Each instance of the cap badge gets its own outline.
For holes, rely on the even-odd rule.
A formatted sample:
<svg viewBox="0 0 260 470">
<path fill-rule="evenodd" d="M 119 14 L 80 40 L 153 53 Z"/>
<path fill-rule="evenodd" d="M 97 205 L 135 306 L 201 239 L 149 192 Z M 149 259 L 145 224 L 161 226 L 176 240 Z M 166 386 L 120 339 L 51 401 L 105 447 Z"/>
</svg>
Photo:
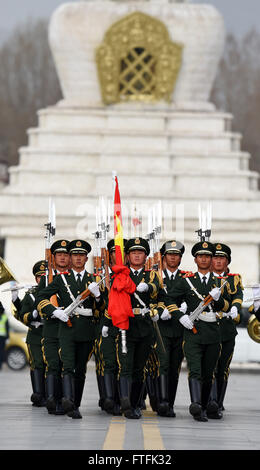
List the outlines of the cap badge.
<svg viewBox="0 0 260 470">
<path fill-rule="evenodd" d="M 140 244 L 140 239 L 138 238 L 135 239 L 135 244 Z"/>
<path fill-rule="evenodd" d="M 222 248 L 221 244 L 218 244 L 216 247 L 217 250 L 221 250 Z"/>
<path fill-rule="evenodd" d="M 171 244 L 172 247 L 176 247 L 176 245 L 177 245 L 175 241 L 174 240 Z"/>
<path fill-rule="evenodd" d="M 41 270 L 45 270 L 45 268 L 44 264 L 41 264 L 39 269 Z"/>
<path fill-rule="evenodd" d="M 81 247 L 82 245 L 81 241 L 77 241 L 76 244 L 77 247 Z"/>
<path fill-rule="evenodd" d="M 61 244 L 62 247 L 66 247 L 67 244 L 66 241 L 62 241 Z"/>
<path fill-rule="evenodd" d="M 202 245 L 203 248 L 208 248 L 208 243 L 204 242 Z"/>
</svg>

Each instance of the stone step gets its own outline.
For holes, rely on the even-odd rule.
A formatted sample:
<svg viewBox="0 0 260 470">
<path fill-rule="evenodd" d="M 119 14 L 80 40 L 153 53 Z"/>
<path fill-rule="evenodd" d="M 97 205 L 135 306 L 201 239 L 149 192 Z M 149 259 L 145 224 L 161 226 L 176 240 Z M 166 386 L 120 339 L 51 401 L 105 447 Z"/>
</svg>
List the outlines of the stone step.
<svg viewBox="0 0 260 470">
<path fill-rule="evenodd" d="M 215 172 L 216 169 L 225 168 L 225 171 L 231 171 L 248 170 L 250 155 L 245 152 L 233 152 L 218 154 L 214 153 L 209 155 L 161 152 L 155 152 L 140 153 L 125 151 L 109 153 L 87 152 L 78 150 L 74 151 L 58 149 L 50 149 L 46 150 L 37 148 L 27 147 L 20 148 L 20 165 L 29 169 L 42 169 L 47 168 L 54 170 L 61 169 L 68 170 L 81 169 L 81 171 L 87 171 L 90 169 L 97 169 L 114 171 L 115 167 L 119 171 L 127 171 L 130 167 L 132 172 L 147 171 L 148 167 L 150 173 L 165 170 L 172 169 L 173 171 L 190 170 L 190 168 L 200 168 L 202 172 L 211 170 Z"/>
<path fill-rule="evenodd" d="M 238 197 L 244 197 L 244 193 L 253 190 L 257 190 L 257 183 L 259 176 L 257 172 L 243 171 L 225 171 L 221 168 L 212 173 L 206 171 L 202 173 L 199 168 L 195 169 L 191 168 L 189 172 L 185 171 L 162 170 L 155 173 L 147 173 L 147 169 L 137 173 L 130 170 L 124 172 L 120 172 L 120 178 L 121 184 L 124 189 L 126 197 L 136 197 L 140 198 L 151 197 L 158 193 L 158 198 L 163 197 L 174 197 L 178 194 L 184 197 L 194 197 L 195 192 L 200 197 L 205 198 L 210 186 L 210 197 L 223 192 L 227 197 L 232 194 Z M 56 169 L 51 171 L 47 169 L 40 169 L 34 170 L 21 167 L 10 167 L 10 185 L 15 187 L 26 188 L 27 194 L 45 194 L 52 193 L 57 194 L 72 195 L 76 193 L 82 196 L 86 196 L 89 194 L 97 194 L 111 195 L 111 172 L 90 170 L 87 172 L 82 172 L 81 168 L 72 170 Z"/>
<path fill-rule="evenodd" d="M 188 135 L 184 133 L 180 133 L 167 131 L 157 131 L 152 134 L 142 130 L 131 132 L 110 131 L 96 132 L 73 130 L 69 132 L 65 130 L 56 131 L 37 129 L 28 129 L 29 142 L 29 146 L 43 148 L 48 148 L 83 149 L 86 151 L 90 151 L 94 149 L 99 152 L 109 152 L 118 151 L 121 149 L 129 149 L 132 151 L 140 152 L 151 149 L 164 152 L 200 152 L 205 155 L 211 152 L 223 152 L 236 151 L 240 149 L 241 134 L 228 132 L 217 134 L 196 133 L 195 135 Z"/>
<path fill-rule="evenodd" d="M 88 108 L 86 109 L 71 109 L 55 107 L 38 111 L 39 127 L 42 129 L 53 129 L 57 130 L 62 129 L 81 129 L 86 130 L 97 129 L 103 132 L 104 129 L 109 130 L 125 130 L 130 131 L 142 129 L 148 131 L 162 131 L 166 130 L 192 133 L 200 131 L 202 132 L 217 133 L 231 130 L 232 115 L 227 113 L 214 112 L 194 113 L 152 109 L 139 111 L 126 109 L 102 110 Z"/>
</svg>

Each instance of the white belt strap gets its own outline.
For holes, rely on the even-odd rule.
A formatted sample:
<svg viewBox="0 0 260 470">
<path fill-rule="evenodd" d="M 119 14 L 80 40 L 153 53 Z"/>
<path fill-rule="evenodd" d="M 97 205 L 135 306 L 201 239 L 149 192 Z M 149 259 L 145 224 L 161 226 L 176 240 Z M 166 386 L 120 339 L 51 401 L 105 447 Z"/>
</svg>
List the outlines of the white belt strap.
<svg viewBox="0 0 260 470">
<path fill-rule="evenodd" d="M 80 314 L 78 315 L 88 316 L 92 316 L 93 314 L 92 309 L 84 309 L 83 307 L 79 306 L 75 309 L 75 313 Z M 65 277 L 64 274 L 60 274 L 68 292 L 72 301 L 75 301 L 75 298 L 72 293 Z"/>
<path fill-rule="evenodd" d="M 192 283 L 189 278 L 185 278 L 191 288 L 192 291 L 196 294 L 199 299 L 204 301 L 205 300 L 203 296 L 199 293 Z M 209 304 L 208 306 L 210 311 L 212 312 L 212 306 Z"/>
</svg>

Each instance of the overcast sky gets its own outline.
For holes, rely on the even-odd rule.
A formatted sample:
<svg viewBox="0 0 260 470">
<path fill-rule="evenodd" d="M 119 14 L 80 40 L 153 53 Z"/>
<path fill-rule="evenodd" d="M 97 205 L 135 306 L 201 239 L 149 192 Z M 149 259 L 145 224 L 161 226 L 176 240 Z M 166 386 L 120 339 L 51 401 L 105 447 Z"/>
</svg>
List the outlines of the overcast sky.
<svg viewBox="0 0 260 470">
<path fill-rule="evenodd" d="M 53 11 L 62 3 L 75 3 L 77 0 L 39 0 L 1 0 L 0 29 L 0 39 L 2 38 L 18 24 L 25 21 L 28 18 L 49 18 Z M 224 17 L 227 30 L 239 36 L 243 35 L 253 27 L 260 31 L 260 0 L 192 0 L 193 3 L 205 3 L 212 4 L 217 7 Z"/>
</svg>

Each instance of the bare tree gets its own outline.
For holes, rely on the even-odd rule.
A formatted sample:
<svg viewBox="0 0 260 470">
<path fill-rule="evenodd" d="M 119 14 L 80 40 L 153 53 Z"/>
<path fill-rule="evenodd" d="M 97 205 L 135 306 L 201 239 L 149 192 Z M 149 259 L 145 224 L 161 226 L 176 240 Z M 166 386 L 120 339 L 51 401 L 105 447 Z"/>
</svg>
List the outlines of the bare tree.
<svg viewBox="0 0 260 470">
<path fill-rule="evenodd" d="M 14 31 L 0 49 L 0 159 L 5 159 L 9 164 L 16 164 L 18 160 L 18 155 L 17 151 L 19 147 L 27 143 L 26 129 L 37 124 L 37 110 L 57 102 L 61 97 L 61 92 L 54 65 L 48 43 L 47 34 L 47 20 L 31 21 L 29 20 Z"/>
<path fill-rule="evenodd" d="M 252 30 L 240 40 L 231 35 L 227 36 L 225 51 L 223 58 L 221 62 L 212 95 L 212 100 L 216 105 L 219 108 L 232 113 L 234 117 L 233 128 L 242 134 L 242 149 L 249 152 L 252 157 L 250 161 L 250 167 L 255 170 L 260 171 L 260 137 L 258 120 L 260 113 L 260 58 L 259 54 L 260 46 L 260 34 L 254 30 Z"/>
</svg>

